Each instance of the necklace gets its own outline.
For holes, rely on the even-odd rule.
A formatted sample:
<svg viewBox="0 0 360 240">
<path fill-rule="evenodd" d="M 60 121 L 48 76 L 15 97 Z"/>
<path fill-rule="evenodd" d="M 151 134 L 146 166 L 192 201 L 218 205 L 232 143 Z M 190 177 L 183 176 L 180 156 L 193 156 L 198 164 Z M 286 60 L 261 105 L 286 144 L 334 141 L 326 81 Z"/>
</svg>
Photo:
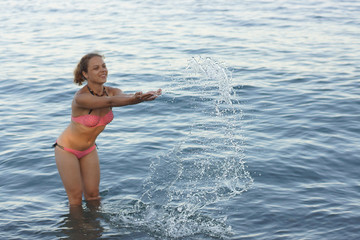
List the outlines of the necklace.
<svg viewBox="0 0 360 240">
<path fill-rule="evenodd" d="M 103 87 L 103 93 L 100 95 L 96 93 L 91 89 L 90 88 L 87 84 L 87 87 L 91 94 L 96 96 L 101 97 L 105 95 L 106 91 L 105 92 L 105 87 Z"/>
</svg>

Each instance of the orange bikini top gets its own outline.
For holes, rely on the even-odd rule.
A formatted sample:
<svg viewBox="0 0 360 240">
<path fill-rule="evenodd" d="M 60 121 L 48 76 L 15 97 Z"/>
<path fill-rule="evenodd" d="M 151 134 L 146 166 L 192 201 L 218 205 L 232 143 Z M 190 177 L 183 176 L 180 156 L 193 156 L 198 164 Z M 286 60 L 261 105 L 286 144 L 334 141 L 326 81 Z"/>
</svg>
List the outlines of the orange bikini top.
<svg viewBox="0 0 360 240">
<path fill-rule="evenodd" d="M 93 127 L 104 126 L 108 124 L 112 121 L 114 117 L 113 112 L 110 108 L 110 110 L 107 114 L 101 117 L 102 116 L 92 115 L 90 113 L 91 113 L 93 109 L 90 109 L 89 113 L 87 115 L 77 116 L 79 117 L 73 117 L 72 115 L 72 121 L 79 123 L 87 127 Z M 87 86 L 89 90 L 92 95 L 102 97 L 105 93 L 107 97 L 108 95 L 104 87 L 102 95 L 98 95 L 95 93 Z"/>
<path fill-rule="evenodd" d="M 112 110 L 110 110 L 107 114 L 101 117 L 101 116 L 94 115 L 88 114 L 89 115 L 84 115 L 77 117 L 72 117 L 72 119 L 73 121 L 81 124 L 88 127 L 92 127 L 103 126 L 108 124 L 113 120 L 114 116 Z"/>
</svg>

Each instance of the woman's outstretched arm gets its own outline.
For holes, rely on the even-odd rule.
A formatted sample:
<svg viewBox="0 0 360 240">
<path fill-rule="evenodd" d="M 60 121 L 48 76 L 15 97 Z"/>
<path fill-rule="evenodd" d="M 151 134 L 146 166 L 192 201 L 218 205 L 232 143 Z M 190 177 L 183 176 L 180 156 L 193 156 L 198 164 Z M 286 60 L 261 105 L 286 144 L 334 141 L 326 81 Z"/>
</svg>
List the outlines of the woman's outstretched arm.
<svg viewBox="0 0 360 240">
<path fill-rule="evenodd" d="M 137 92 L 133 94 L 125 94 L 119 89 L 112 88 L 113 94 L 115 95 L 109 96 L 104 96 L 102 97 L 94 96 L 89 93 L 77 93 L 74 98 L 75 104 L 79 107 L 91 109 L 110 107 L 117 107 L 136 104 L 146 101 L 151 101 L 156 99 L 161 93 L 161 89 L 154 91 L 150 91 L 145 93 L 141 92 Z"/>
</svg>

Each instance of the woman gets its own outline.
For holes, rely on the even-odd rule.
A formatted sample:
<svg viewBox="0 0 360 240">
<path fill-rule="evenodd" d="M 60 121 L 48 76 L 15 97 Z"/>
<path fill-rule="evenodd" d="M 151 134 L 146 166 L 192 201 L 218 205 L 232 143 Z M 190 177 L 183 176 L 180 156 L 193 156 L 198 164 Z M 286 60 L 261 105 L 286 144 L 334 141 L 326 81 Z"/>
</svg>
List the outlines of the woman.
<svg viewBox="0 0 360 240">
<path fill-rule="evenodd" d="M 108 72 L 102 56 L 96 53 L 91 53 L 82 57 L 74 72 L 74 82 L 80 86 L 85 80 L 88 84 L 83 87 L 76 93 L 72 102 L 72 115 L 70 124 L 59 137 L 54 145 L 55 149 L 55 157 L 58 170 L 68 196 L 70 206 L 78 206 L 82 204 L 82 196 L 84 193 L 85 201 L 100 200 L 99 193 L 100 174 L 99 159 L 95 143 L 97 137 L 113 119 L 112 107 L 117 107 L 135 104 L 156 99 L 161 93 L 161 89 L 145 93 L 139 92 L 132 94 L 124 94 L 120 89 L 104 86 L 107 80 Z"/>
</svg>

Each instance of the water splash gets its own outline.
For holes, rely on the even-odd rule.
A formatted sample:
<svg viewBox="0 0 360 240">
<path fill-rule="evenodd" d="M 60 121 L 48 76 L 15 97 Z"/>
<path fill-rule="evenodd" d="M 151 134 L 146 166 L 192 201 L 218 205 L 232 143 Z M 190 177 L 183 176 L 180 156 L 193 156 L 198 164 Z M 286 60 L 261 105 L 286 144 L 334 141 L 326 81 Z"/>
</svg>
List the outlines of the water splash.
<svg viewBox="0 0 360 240">
<path fill-rule="evenodd" d="M 249 189 L 253 181 L 245 166 L 241 128 L 242 111 L 233 88 L 231 74 L 224 65 L 209 58 L 191 58 L 182 78 L 174 78 L 171 88 L 166 93 L 174 96 L 173 103 L 178 98 L 182 98 L 187 106 L 198 118 L 189 124 L 188 134 L 170 151 L 153 160 L 150 168 L 151 173 L 144 185 L 144 192 L 139 201 L 134 201 L 133 206 L 116 216 L 116 221 L 135 228 L 144 230 L 162 238 L 179 238 L 201 236 L 220 238 L 226 238 L 231 235 L 231 227 L 226 225 L 226 217 L 218 219 L 207 215 L 206 206 L 227 200 Z"/>
</svg>

